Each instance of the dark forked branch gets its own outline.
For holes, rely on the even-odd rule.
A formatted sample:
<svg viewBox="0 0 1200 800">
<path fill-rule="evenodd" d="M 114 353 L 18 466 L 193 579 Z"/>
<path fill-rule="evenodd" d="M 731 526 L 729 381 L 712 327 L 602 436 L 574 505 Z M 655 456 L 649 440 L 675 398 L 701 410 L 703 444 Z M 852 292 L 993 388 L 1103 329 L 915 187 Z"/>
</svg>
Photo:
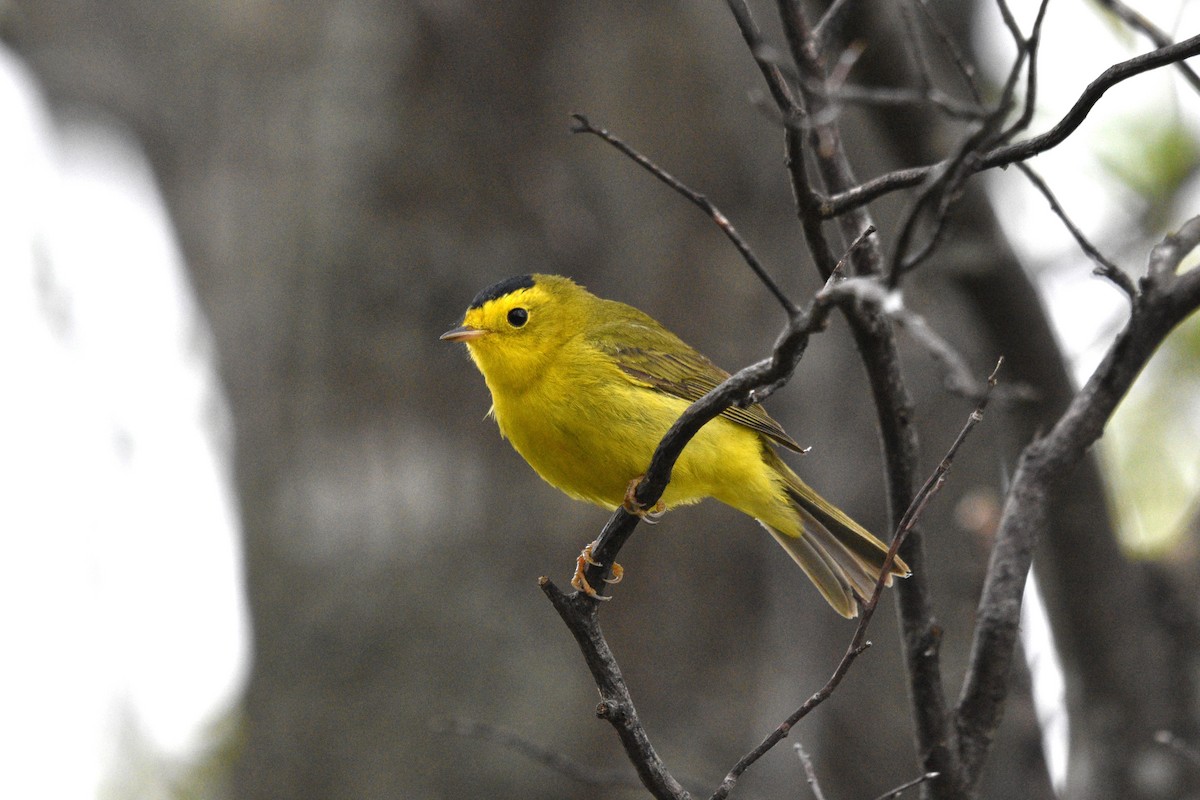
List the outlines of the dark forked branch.
<svg viewBox="0 0 1200 800">
<path fill-rule="evenodd" d="M 1012 135 L 1026 127 L 1032 117 L 1034 97 L 1036 92 L 1037 53 L 1047 0 L 1042 0 L 1030 36 L 1024 37 L 1004 2 L 1000 6 L 1018 49 L 997 103 L 975 129 L 969 133 L 918 192 L 896 237 L 896 243 L 888 269 L 888 284 L 896 287 L 903 274 L 915 268 L 932 254 L 945 235 L 950 209 L 958 200 L 966 183 L 975 172 L 982 153 L 997 142 L 1007 141 Z M 1023 69 L 1027 75 L 1025 104 L 1020 117 L 1007 128 L 1001 129 L 1013 104 L 1019 79 Z M 919 228 L 929 229 L 924 242 L 918 247 L 912 246 Z"/>
<path fill-rule="evenodd" d="M 789 303 L 727 219 L 712 204 L 613 136 L 577 115 L 577 130 L 602 137 L 705 211 L 718 225 L 788 312 L 788 323 L 768 358 L 741 370 L 686 410 L 664 437 L 634 495 L 639 504 L 650 507 L 662 496 L 677 457 L 701 427 L 731 405 L 756 402 L 789 379 L 814 332 L 821 330 L 835 307 L 847 316 L 867 370 L 880 422 L 895 535 L 889 560 L 901 546 L 919 547 L 914 523 L 939 487 L 961 442 L 981 417 L 995 374 L 977 408 L 934 475 L 915 492 L 916 443 L 890 315 L 886 307 L 879 245 L 862 231 L 873 231 L 866 204 L 878 196 L 943 175 L 944 184 L 928 194 L 935 219 L 944 219 L 946 207 L 968 176 L 984 169 L 1018 162 L 1057 146 L 1074 131 L 1109 87 L 1138 74 L 1200 53 L 1200 36 L 1112 66 L 1087 88 L 1070 112 L 1050 131 L 1015 144 L 1003 144 L 1023 123 L 1004 128 L 998 113 L 952 157 L 931 166 L 895 172 L 857 185 L 840 144 L 836 108 L 842 75 L 832 80 L 816 45 L 825 38 L 809 29 L 796 0 L 779 0 L 778 7 L 795 70 L 782 68 L 778 54 L 764 43 L 742 0 L 727 1 L 784 121 L 789 171 L 809 250 L 827 284 L 802 310 Z M 923 557 L 904 554 L 917 573 L 898 587 L 919 755 L 934 797 L 966 797 L 976 784 L 1004 705 L 1020 603 L 1033 541 L 1046 519 L 1046 493 L 1063 469 L 1082 457 L 1142 365 L 1173 326 L 1200 303 L 1200 279 L 1195 272 L 1176 275 L 1179 259 L 1200 240 L 1200 221 L 1193 221 L 1155 251 L 1149 274 L 1135 294 L 1131 322 L 1100 369 L 1049 435 L 1026 448 L 1009 496 L 980 611 L 971 667 L 956 709 L 947 711 L 940 675 L 939 634 L 924 585 Z M 603 696 L 596 713 L 614 725 L 643 782 L 657 798 L 690 797 L 655 753 L 637 715 L 617 664 L 599 628 L 595 600 L 562 593 L 546 578 L 540 585 L 573 632 Z M 831 694 L 867 645 L 865 634 L 883 583 L 864 605 L 855 635 L 829 681 L 733 767 L 712 797 L 725 799 L 744 771 L 782 740 L 799 720 Z M 595 544 L 586 580 L 598 587 L 639 519 L 621 509 L 614 513 Z M 848 273 L 870 279 L 843 281 L 833 254 L 843 249 L 832 242 L 821 222 L 835 218 L 844 241 L 856 239 L 845 258 Z M 1037 27 L 1025 55 L 1033 58 Z M 1029 94 L 1037 88 L 1031 65 Z"/>
<path fill-rule="evenodd" d="M 1140 32 L 1152 41 L 1157 48 L 1165 47 L 1172 44 L 1172 38 L 1164 31 L 1156 26 L 1147 18 L 1121 0 L 1098 0 L 1098 4 L 1110 11 L 1132 28 Z M 1177 63 L 1176 67 L 1195 91 L 1200 92 L 1200 76 L 1188 65 L 1182 61 Z"/>
<path fill-rule="evenodd" d="M 790 126 L 785 133 L 789 172 L 809 250 L 822 276 L 827 274 L 827 253 L 832 249 L 822 228 L 816 179 L 821 181 L 826 192 L 844 192 L 857 183 L 842 144 L 836 116 L 830 117 L 828 96 L 807 88 L 825 79 L 823 62 L 812 45 L 812 36 L 799 3 L 792 0 L 777 0 L 787 41 L 801 79 L 800 87 L 806 113 L 821 122 L 803 133 Z M 941 630 L 934 618 L 926 574 L 927 561 L 920 531 L 911 533 L 901 554 L 914 573 L 896 589 L 917 746 L 924 771 L 939 774 L 929 789 L 937 796 L 951 795 L 961 783 L 956 750 L 950 740 L 952 735 L 938 654 Z M 912 402 L 901 366 L 894 328 L 882 310 L 867 303 L 843 308 L 867 375 L 879 430 L 890 519 L 895 526 L 915 495 L 918 479 L 918 438 L 911 411 Z M 851 275 L 881 277 L 883 270 L 882 247 L 873 240 L 852 262 Z M 851 231 L 873 225 L 869 210 L 861 205 L 836 218 L 844 238 L 849 238 Z M 762 38 L 747 14 L 738 12 L 742 0 L 728 0 L 745 40 L 751 44 Z M 805 163 L 811 158 L 816 176 L 811 178 Z"/>
<path fill-rule="evenodd" d="M 973 165 L 977 172 L 1023 161 L 1058 146 L 1077 129 L 1103 95 L 1115 85 L 1145 72 L 1182 61 L 1200 53 L 1200 35 L 1135 57 L 1107 69 L 1088 86 L 1073 106 L 1056 125 L 1044 133 L 1016 143 L 997 147 L 982 155 Z M 824 218 L 834 218 L 894 191 L 920 185 L 945 166 L 945 162 L 937 164 L 893 171 L 824 198 L 820 204 L 820 212 Z"/>
<path fill-rule="evenodd" d="M 1004 507 L 979 606 L 970 662 L 956 714 L 961 759 L 969 782 L 976 783 L 1005 706 L 1012 658 L 1018 635 L 1020 607 L 1036 541 L 1047 525 L 1050 499 L 1054 488 L 1098 439 L 1113 412 L 1153 353 L 1176 325 L 1200 307 L 1200 269 L 1175 274 L 1183 258 L 1200 243 L 1200 217 L 1196 217 L 1153 249 L 1146 278 L 1142 279 L 1129 320 L 1094 373 L 1048 434 L 1027 446 L 1021 456 Z"/>
<path fill-rule="evenodd" d="M 885 560 L 871 597 L 861 604 L 861 616 L 846 651 L 826 684 L 779 725 L 755 748 L 740 759 L 727 775 L 710 800 L 724 800 L 745 770 L 778 744 L 800 720 L 828 698 L 841 682 L 854 662 L 871 644 L 866 639 L 866 632 L 877 606 L 894 558 L 930 502 L 943 485 L 957 452 L 975 426 L 982 421 L 991 390 L 995 387 L 1000 363 L 987 380 L 987 389 L 937 468 L 926 480 L 903 515 L 895 531 Z"/>
</svg>

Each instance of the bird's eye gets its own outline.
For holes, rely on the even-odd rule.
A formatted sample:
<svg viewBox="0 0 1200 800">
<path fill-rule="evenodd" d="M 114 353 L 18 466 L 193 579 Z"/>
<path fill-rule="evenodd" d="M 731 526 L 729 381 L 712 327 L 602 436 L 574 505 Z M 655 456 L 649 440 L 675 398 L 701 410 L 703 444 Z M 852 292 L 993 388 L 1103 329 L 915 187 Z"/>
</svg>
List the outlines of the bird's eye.
<svg viewBox="0 0 1200 800">
<path fill-rule="evenodd" d="M 519 328 L 527 323 L 529 315 L 526 309 L 518 307 L 510 310 L 507 315 L 507 319 L 510 325 Z"/>
</svg>

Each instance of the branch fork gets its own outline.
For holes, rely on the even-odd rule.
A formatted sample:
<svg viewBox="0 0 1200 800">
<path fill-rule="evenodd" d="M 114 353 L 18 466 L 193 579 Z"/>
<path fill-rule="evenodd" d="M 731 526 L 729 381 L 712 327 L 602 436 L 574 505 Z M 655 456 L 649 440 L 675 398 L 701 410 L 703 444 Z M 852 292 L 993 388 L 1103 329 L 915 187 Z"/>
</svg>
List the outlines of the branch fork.
<svg viewBox="0 0 1200 800">
<path fill-rule="evenodd" d="M 1132 299 L 1131 318 L 1098 369 L 1050 431 L 1024 449 L 1006 499 L 980 602 L 969 668 L 956 706 L 947 708 L 938 653 L 941 630 L 933 616 L 924 573 L 927 563 L 915 525 L 943 483 L 957 450 L 981 418 L 996 382 L 996 371 L 974 394 L 978 404 L 933 474 L 916 491 L 916 440 L 892 322 L 908 327 L 941 362 L 960 388 L 975 386 L 962 362 L 922 321 L 891 300 L 890 290 L 937 245 L 946 216 L 967 178 L 980 171 L 1016 163 L 1038 184 L 1022 162 L 1067 140 L 1109 88 L 1136 75 L 1200 54 L 1200 36 L 1171 44 L 1111 67 L 1089 85 L 1066 116 L 1046 133 L 1008 144 L 1028 124 L 1036 82 L 1036 53 L 1044 2 L 1031 34 L 1024 38 L 1000 2 L 1019 49 L 1001 102 L 951 157 L 932 165 L 891 172 L 860 184 L 855 180 L 840 143 L 836 97 L 820 53 L 848 2 L 837 0 L 817 30 L 810 30 L 795 0 L 778 0 L 795 76 L 780 66 L 781 56 L 765 43 L 743 0 L 727 2 L 783 120 L 788 169 L 809 252 L 826 285 L 801 309 L 781 291 L 727 218 L 711 203 L 610 133 L 576 114 L 574 130 L 601 137 L 705 212 L 725 234 L 789 317 L 769 357 L 742 369 L 687 409 L 662 439 L 633 497 L 643 506 L 653 506 L 662 495 L 679 454 L 698 429 L 731 405 L 759 402 L 789 380 L 813 333 L 822 330 L 835 306 L 846 316 L 866 367 L 881 431 L 894 529 L 888 563 L 901 548 L 915 574 L 897 587 L 920 762 L 928 796 L 961 798 L 973 793 L 1004 709 L 1024 587 L 1036 539 L 1047 522 L 1049 489 L 1095 442 L 1116 405 L 1170 329 L 1200 306 L 1200 268 L 1179 274 L 1181 259 L 1200 244 L 1200 216 L 1154 247 L 1146 276 L 1136 283 L 1075 235 L 1101 271 Z M 576 638 L 603 697 L 596 713 L 614 726 L 644 785 L 658 798 L 690 798 L 652 748 L 598 622 L 598 603 L 584 596 L 565 594 L 544 577 L 538 583 Z M 843 656 L 827 683 L 732 767 L 711 798 L 725 799 L 743 772 L 790 733 L 798 721 L 832 694 L 856 659 L 869 645 L 864 636 L 883 587 L 884 569 Z M 866 204 L 887 193 L 924 185 L 890 263 L 885 263 Z M 618 508 L 592 547 L 596 564 L 586 571 L 587 582 L 599 586 L 639 519 Z M 1016 123 L 1002 127 L 1022 65 L 1028 63 L 1025 109 Z M 854 241 L 840 261 L 823 221 L 835 221 L 844 241 Z M 911 252 L 907 245 L 921 215 L 933 227 L 923 244 Z M 973 75 L 964 67 L 964 82 L 974 88 Z M 1056 205 L 1044 183 L 1038 188 Z"/>
</svg>

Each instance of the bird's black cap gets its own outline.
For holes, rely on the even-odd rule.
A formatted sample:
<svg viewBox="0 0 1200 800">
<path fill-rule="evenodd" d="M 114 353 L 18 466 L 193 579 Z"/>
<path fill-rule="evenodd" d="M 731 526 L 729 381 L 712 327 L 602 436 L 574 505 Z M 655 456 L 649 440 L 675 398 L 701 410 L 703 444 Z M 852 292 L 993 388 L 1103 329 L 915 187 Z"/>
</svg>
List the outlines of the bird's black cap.
<svg viewBox="0 0 1200 800">
<path fill-rule="evenodd" d="M 532 288 L 535 284 L 533 276 L 528 274 L 507 278 L 484 289 L 475 296 L 470 306 L 471 309 L 478 308 L 490 301 L 504 296 L 520 289 Z"/>
</svg>

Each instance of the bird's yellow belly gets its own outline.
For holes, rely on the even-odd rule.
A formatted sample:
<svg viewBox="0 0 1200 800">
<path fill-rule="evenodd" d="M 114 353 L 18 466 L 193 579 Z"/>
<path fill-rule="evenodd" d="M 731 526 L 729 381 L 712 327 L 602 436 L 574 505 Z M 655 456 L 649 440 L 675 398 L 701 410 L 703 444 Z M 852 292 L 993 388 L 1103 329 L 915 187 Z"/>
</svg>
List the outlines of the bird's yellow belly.
<svg viewBox="0 0 1200 800">
<path fill-rule="evenodd" d="M 562 396 L 548 397 L 544 388 L 532 389 L 530 394 L 506 400 L 495 398 L 495 414 L 502 433 L 543 479 L 573 497 L 613 509 L 622 503 L 630 482 L 644 474 L 659 440 L 688 405 L 682 400 L 631 384 L 615 387 L 611 383 L 604 388 L 602 401 L 584 386 Z M 693 503 L 711 495 L 756 517 L 756 508 L 745 508 L 747 498 L 761 498 L 764 508 L 782 493 L 777 479 L 765 467 L 762 456 L 763 441 L 758 433 L 721 417 L 707 424 L 687 446 L 673 470 L 671 481 L 662 499 L 667 507 Z"/>
</svg>

